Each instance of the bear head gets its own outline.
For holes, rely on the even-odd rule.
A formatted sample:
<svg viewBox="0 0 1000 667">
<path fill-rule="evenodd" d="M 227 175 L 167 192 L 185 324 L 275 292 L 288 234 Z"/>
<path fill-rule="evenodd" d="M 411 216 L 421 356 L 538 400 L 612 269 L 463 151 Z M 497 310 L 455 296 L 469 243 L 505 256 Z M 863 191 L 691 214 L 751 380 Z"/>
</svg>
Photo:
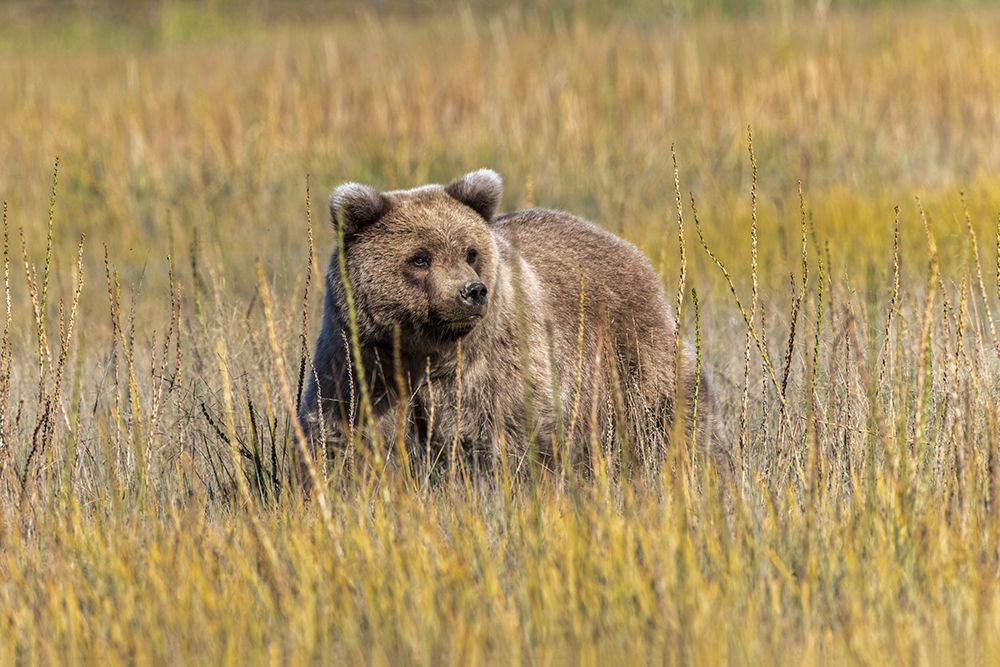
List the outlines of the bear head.
<svg viewBox="0 0 1000 667">
<path fill-rule="evenodd" d="M 369 186 L 350 182 L 336 188 L 329 203 L 333 225 L 343 229 L 343 251 L 348 282 L 354 296 L 356 320 L 361 337 L 389 342 L 398 325 L 403 348 L 427 350 L 453 342 L 471 332 L 488 314 L 494 295 L 500 259 L 498 246 L 490 225 L 498 209 L 502 192 L 502 180 L 494 171 L 483 169 L 468 174 L 445 186 L 429 185 L 412 189 L 381 192 Z"/>
</svg>

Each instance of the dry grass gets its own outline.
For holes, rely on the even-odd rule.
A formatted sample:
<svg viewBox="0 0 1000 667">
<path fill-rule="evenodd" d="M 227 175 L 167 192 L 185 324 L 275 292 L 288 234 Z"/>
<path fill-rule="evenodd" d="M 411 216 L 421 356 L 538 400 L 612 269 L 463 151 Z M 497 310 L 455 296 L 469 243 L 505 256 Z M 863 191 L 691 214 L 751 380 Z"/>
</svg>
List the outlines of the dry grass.
<svg viewBox="0 0 1000 667">
<path fill-rule="evenodd" d="M 783 662 L 988 662 L 1000 653 L 999 322 L 1000 14 L 990 8 L 863 13 L 726 15 L 671 19 L 642 4 L 622 13 L 512 10 L 294 21 L 246 20 L 169 4 L 131 24 L 15 16 L 0 33 L 0 200 L 4 200 L 6 315 L 0 357 L 0 662 L 343 663 Z M 321 196 L 345 179 L 396 187 L 444 179 L 486 164 L 506 175 L 509 208 L 536 203 L 586 214 L 641 245 L 662 271 L 669 294 L 683 300 L 681 323 L 719 389 L 739 470 L 726 490 L 679 446 L 655 478 L 625 479 L 603 460 L 591 480 L 564 476 L 414 479 L 381 452 L 365 452 L 317 471 L 330 479 L 322 502 L 305 503 L 287 485 L 302 346 L 318 325 L 320 272 L 333 241 Z"/>
</svg>

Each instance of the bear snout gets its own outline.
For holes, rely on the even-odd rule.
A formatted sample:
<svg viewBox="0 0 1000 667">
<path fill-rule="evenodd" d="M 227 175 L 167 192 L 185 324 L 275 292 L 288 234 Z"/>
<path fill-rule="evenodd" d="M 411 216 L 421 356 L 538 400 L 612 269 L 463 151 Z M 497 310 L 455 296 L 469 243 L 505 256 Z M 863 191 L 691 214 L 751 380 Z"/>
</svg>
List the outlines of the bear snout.
<svg viewBox="0 0 1000 667">
<path fill-rule="evenodd" d="M 459 289 L 459 298 L 462 303 L 469 307 L 478 311 L 480 308 L 486 304 L 488 290 L 484 283 L 477 281 L 473 281 L 465 284 Z"/>
</svg>

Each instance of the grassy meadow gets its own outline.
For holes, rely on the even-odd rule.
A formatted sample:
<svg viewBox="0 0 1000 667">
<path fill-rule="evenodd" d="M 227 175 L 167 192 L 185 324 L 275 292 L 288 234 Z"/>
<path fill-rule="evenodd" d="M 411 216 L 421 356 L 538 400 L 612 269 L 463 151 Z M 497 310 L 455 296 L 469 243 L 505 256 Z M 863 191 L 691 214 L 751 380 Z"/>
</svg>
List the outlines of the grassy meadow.
<svg viewBox="0 0 1000 667">
<path fill-rule="evenodd" d="M 611 10 L 598 3 L 497 4 L 358 12 L 342 6 L 198 5 L 0 4 L 0 199 L 3 203 L 4 324 L 0 347 L 0 663 L 193 664 L 797 664 L 985 664 L 1000 659 L 1000 45 L 1000 8 L 987 3 L 639 2 Z M 447 180 L 484 165 L 504 175 L 506 209 L 536 205 L 575 211 L 634 241 L 652 259 L 680 313 L 681 326 L 718 390 L 737 474 L 720 480 L 687 442 L 677 442 L 661 470 L 629 474 L 608 447 L 588 477 L 544 469 L 436 479 L 411 474 L 391 446 L 333 460 L 321 470 L 328 483 L 308 503 L 288 481 L 301 365 L 319 327 L 322 275 L 335 239 L 325 204 L 332 188 L 349 179 L 391 189 Z"/>
</svg>

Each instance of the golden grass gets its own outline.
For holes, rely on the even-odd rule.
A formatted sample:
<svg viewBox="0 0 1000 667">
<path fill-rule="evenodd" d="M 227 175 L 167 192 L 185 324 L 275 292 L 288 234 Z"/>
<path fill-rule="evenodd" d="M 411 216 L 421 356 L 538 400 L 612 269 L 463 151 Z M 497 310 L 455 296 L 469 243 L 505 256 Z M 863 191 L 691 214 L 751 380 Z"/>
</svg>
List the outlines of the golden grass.
<svg viewBox="0 0 1000 667">
<path fill-rule="evenodd" d="M 1000 14 L 992 9 L 671 18 L 641 6 L 610 15 L 512 10 L 248 23 L 167 3 L 155 21 L 116 25 L 20 18 L 0 38 L 0 194 L 4 207 L 6 311 L 0 362 L 0 662 L 173 663 L 573 663 L 990 662 L 1000 653 L 999 459 L 1000 153 Z M 584 213 L 639 244 L 656 263 L 723 401 L 725 434 L 738 458 L 737 475 L 724 487 L 681 446 L 658 474 L 624 476 L 610 452 L 588 479 L 539 471 L 522 480 L 505 466 L 487 478 L 416 479 L 385 452 L 362 451 L 316 470 L 329 479 L 322 498 L 306 504 L 287 484 L 303 339 L 311 341 L 320 314 L 319 279 L 333 240 L 321 194 L 347 179 L 394 187 L 442 180 L 486 164 L 506 176 L 509 208 L 538 204 Z"/>
</svg>

